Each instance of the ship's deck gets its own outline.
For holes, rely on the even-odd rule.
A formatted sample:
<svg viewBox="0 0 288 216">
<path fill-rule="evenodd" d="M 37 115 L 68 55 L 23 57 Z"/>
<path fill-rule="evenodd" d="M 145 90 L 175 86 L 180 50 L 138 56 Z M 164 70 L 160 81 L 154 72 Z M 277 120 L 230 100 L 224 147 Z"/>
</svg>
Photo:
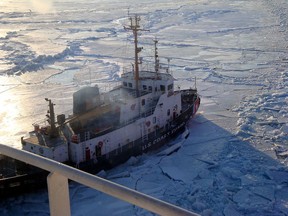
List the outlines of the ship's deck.
<svg viewBox="0 0 288 216">
<path fill-rule="evenodd" d="M 65 143 L 65 142 L 64 138 L 60 136 L 60 137 L 51 138 L 48 136 L 44 134 L 40 133 L 30 132 L 30 137 L 24 139 L 23 141 L 29 143 L 33 144 L 34 145 L 38 145 L 50 147 L 54 147 L 59 146 Z"/>
</svg>

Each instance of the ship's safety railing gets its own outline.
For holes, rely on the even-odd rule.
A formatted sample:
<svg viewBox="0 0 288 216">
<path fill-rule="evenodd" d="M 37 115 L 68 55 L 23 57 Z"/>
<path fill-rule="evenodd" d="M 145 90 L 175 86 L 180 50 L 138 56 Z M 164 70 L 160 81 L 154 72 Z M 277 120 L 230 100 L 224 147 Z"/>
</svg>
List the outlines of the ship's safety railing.
<svg viewBox="0 0 288 216">
<path fill-rule="evenodd" d="M 199 215 L 197 214 L 176 206 L 152 197 L 126 187 L 120 185 L 99 177 L 66 165 L 37 155 L 29 152 L 18 149 L 16 149 L 6 145 L 0 144 L 0 153 L 10 157 L 27 163 L 33 165 L 50 172 L 47 178 L 50 214 L 52 216 L 59 216 L 57 215 L 66 216 L 71 215 L 69 194 L 68 179 L 69 179 L 97 190 L 112 196 L 160 215 Z"/>
</svg>

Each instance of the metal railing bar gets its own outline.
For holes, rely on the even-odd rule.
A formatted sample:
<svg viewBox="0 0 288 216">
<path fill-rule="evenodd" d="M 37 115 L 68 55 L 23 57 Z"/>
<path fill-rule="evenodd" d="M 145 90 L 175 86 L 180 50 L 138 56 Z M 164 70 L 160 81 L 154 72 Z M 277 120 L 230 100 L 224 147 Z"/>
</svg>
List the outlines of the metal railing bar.
<svg viewBox="0 0 288 216">
<path fill-rule="evenodd" d="M 138 206 L 145 209 L 160 215 L 178 215 L 176 216 L 185 215 L 195 216 L 199 214 L 197 214 L 171 204 L 152 197 L 131 189 L 107 180 L 94 175 L 90 174 L 69 166 L 35 154 L 25 151 L 18 149 L 16 149 L 6 145 L 0 144 L 0 152 L 5 155 L 38 167 L 51 172 L 51 174 L 55 172 L 64 176 L 74 181 L 90 187 L 117 198 Z"/>
</svg>

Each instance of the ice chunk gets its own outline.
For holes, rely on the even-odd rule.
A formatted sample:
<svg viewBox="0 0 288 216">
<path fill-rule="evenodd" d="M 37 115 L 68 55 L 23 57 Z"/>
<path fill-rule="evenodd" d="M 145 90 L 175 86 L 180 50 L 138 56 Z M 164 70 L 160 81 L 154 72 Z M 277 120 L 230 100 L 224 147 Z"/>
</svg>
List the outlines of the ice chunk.
<svg viewBox="0 0 288 216">
<path fill-rule="evenodd" d="M 193 203 L 192 208 L 199 211 L 203 211 L 205 208 L 206 207 L 205 204 L 198 200 L 197 200 Z"/>
<path fill-rule="evenodd" d="M 256 194 L 271 201 L 274 201 L 275 199 L 275 191 L 274 186 L 270 185 L 267 185 L 263 186 L 253 187 L 251 191 L 255 194 Z"/>
<path fill-rule="evenodd" d="M 276 183 L 280 184 L 284 183 L 288 183 L 288 172 L 286 171 L 270 170 L 269 170 L 265 173 L 272 181 L 273 179 Z"/>
<path fill-rule="evenodd" d="M 252 193 L 252 192 L 247 189 L 243 189 L 239 191 L 233 196 L 233 200 L 240 206 L 244 208 L 253 208 L 260 205 L 266 205 L 271 202 L 271 201 L 264 196 Z"/>
<path fill-rule="evenodd" d="M 168 148 L 164 150 L 159 153 L 158 152 L 158 156 L 167 155 L 173 154 L 172 153 L 177 151 L 178 149 L 182 147 L 182 142 L 179 142 L 175 144 Z"/>
<path fill-rule="evenodd" d="M 223 214 L 224 212 L 224 216 L 242 216 L 242 214 L 238 212 L 234 206 L 230 205 L 229 205 L 224 209 Z"/>
<path fill-rule="evenodd" d="M 114 175 L 108 176 L 108 179 L 113 179 L 120 178 L 129 177 L 130 175 L 131 174 L 127 171 L 123 171 L 125 172 L 118 173 Z"/>
</svg>

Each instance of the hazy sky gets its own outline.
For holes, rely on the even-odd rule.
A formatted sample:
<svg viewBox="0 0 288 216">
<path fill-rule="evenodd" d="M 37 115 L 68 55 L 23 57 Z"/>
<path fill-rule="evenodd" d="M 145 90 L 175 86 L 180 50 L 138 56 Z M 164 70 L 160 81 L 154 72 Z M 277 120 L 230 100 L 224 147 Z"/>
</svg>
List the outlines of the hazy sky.
<svg viewBox="0 0 288 216">
<path fill-rule="evenodd" d="M 22 12 L 32 10 L 30 11 L 35 11 L 39 13 L 44 13 L 53 11 L 53 0 L 16 0 L 18 1 L 12 0 L 1 0 L 0 3 L 0 12 Z"/>
<path fill-rule="evenodd" d="M 38 12 L 45 12 L 43 13 L 53 10 L 53 1 L 51 0 L 29 0 L 30 3 L 32 8 Z"/>
</svg>

